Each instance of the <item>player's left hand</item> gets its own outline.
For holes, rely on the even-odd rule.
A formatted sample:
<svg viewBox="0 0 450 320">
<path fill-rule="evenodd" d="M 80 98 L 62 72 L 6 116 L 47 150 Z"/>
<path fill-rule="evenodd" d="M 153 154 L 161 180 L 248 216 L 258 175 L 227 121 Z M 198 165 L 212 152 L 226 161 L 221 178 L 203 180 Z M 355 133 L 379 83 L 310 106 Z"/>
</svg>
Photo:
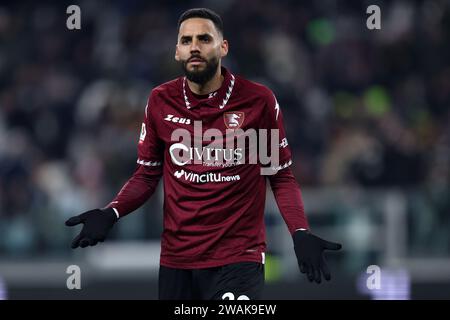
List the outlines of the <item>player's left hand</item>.
<svg viewBox="0 0 450 320">
<path fill-rule="evenodd" d="M 338 243 L 329 242 L 314 235 L 307 230 L 298 230 L 293 235 L 294 247 L 298 262 L 299 267 L 301 272 L 306 274 L 308 279 L 310 282 L 314 281 L 317 283 L 321 283 L 321 274 L 328 282 L 331 278 L 331 275 L 323 254 L 324 250 L 341 250 L 342 245 Z"/>
</svg>

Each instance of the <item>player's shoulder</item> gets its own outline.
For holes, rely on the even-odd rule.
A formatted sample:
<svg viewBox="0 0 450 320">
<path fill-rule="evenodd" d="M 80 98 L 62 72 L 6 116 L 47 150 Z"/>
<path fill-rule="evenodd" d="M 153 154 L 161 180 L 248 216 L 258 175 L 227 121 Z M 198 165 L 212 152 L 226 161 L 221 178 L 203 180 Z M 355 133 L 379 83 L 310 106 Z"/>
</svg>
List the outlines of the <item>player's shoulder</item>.
<svg viewBox="0 0 450 320">
<path fill-rule="evenodd" d="M 180 90 L 176 88 L 179 88 L 181 81 L 180 78 L 178 78 L 171 80 L 152 88 L 150 91 L 145 109 L 145 115 L 152 114 L 152 118 L 158 116 L 162 111 L 165 102 L 169 99 L 173 98 L 177 99 L 177 95 L 180 95 Z"/>
<path fill-rule="evenodd" d="M 173 96 L 180 93 L 179 87 L 181 83 L 181 77 L 179 77 L 161 84 L 155 87 L 151 90 L 151 96 L 155 98 L 168 95 L 169 96 Z"/>
<path fill-rule="evenodd" d="M 238 85 L 238 89 L 239 93 L 247 95 L 252 97 L 256 99 L 260 99 L 268 104 L 272 103 L 275 99 L 275 95 L 271 89 L 265 85 L 258 82 L 247 79 L 241 76 L 236 76 Z"/>
</svg>

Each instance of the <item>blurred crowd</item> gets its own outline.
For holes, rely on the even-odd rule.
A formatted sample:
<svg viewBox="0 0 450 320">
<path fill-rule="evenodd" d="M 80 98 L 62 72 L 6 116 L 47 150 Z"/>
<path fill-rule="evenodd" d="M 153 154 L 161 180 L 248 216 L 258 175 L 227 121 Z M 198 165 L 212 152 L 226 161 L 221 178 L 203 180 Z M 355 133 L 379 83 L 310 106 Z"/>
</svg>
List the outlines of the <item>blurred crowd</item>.
<svg viewBox="0 0 450 320">
<path fill-rule="evenodd" d="M 367 190 L 395 188 L 408 192 L 413 214 L 421 223 L 419 232 L 425 242 L 437 227 L 449 229 L 450 99 L 450 0 L 412 1 L 342 1 L 332 0 L 310 1 L 238 0 L 210 1 L 78 1 L 81 10 L 81 30 L 66 29 L 67 6 L 60 2 L 11 2 L 0 5 L 0 253 L 45 252 L 64 249 L 71 236 L 62 226 L 67 217 L 108 203 L 135 169 L 137 140 L 147 97 L 152 87 L 181 75 L 181 68 L 174 60 L 178 16 L 190 7 L 205 6 L 217 11 L 224 20 L 225 36 L 230 42 L 230 52 L 224 63 L 232 72 L 269 86 L 275 93 L 283 111 L 290 144 L 294 154 L 293 170 L 301 186 L 315 188 L 348 186 Z M 381 30 L 369 30 L 366 26 L 366 7 L 377 3 L 381 9 Z M 449 248 L 449 241 L 446 237 L 438 239 Z"/>
</svg>

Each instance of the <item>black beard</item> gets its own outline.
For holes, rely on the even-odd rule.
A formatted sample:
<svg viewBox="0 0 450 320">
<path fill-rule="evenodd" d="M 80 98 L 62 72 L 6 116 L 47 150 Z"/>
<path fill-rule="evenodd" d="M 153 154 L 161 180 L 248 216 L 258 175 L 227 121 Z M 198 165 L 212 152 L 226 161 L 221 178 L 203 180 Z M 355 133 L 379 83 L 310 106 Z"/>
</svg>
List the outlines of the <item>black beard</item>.
<svg viewBox="0 0 450 320">
<path fill-rule="evenodd" d="M 189 71 L 187 68 L 187 61 L 182 61 L 182 68 L 184 73 L 188 80 L 189 80 L 200 85 L 203 85 L 212 79 L 216 73 L 218 66 L 219 62 L 218 58 L 213 58 L 208 61 L 206 61 L 206 66 L 204 70 L 202 71 Z"/>
</svg>

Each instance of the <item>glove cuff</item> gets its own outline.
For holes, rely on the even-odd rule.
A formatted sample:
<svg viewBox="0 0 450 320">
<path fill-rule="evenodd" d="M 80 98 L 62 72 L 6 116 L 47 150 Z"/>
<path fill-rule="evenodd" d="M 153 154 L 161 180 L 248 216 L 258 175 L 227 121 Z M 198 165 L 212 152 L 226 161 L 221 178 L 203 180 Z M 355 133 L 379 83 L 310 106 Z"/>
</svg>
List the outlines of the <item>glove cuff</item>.
<svg viewBox="0 0 450 320">
<path fill-rule="evenodd" d="M 302 240 L 303 239 L 310 236 L 311 234 L 311 232 L 309 230 L 305 229 L 297 229 L 292 236 L 294 243 L 295 244 Z"/>
<path fill-rule="evenodd" d="M 104 208 L 100 209 L 104 214 L 108 216 L 108 218 L 113 224 L 118 221 L 117 215 L 116 214 L 113 208 Z"/>
</svg>

